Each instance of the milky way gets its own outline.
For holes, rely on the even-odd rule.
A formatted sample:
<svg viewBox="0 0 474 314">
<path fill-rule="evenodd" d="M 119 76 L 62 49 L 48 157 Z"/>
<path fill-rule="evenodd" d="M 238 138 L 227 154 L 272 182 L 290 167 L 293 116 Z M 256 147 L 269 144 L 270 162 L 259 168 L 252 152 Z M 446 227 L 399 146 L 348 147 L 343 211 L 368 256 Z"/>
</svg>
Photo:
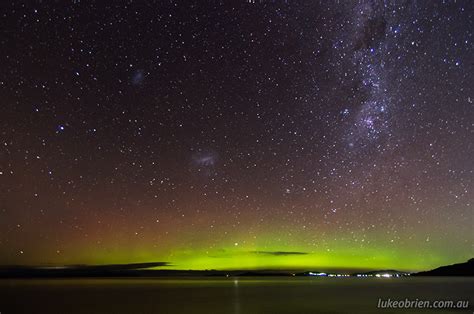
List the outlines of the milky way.
<svg viewBox="0 0 474 314">
<path fill-rule="evenodd" d="M 135 2 L 121 5 L 83 2 L 2 5 L 0 108 L 0 264 L 75 264 L 164 262 L 167 267 L 188 269 L 263 268 L 393 268 L 415 270 L 466 260 L 474 255 L 473 163 L 473 1 L 310 1 L 304 4 L 288 1 L 236 1 L 225 3 Z"/>
</svg>

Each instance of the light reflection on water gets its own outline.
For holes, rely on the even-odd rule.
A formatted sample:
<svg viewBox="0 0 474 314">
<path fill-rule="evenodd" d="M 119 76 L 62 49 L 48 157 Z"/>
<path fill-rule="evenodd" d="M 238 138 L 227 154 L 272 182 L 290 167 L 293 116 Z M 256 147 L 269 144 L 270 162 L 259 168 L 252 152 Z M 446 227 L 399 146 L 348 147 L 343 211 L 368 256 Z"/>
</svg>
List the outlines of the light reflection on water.
<svg viewBox="0 0 474 314">
<path fill-rule="evenodd" d="M 106 279 L 0 280 L 0 313 L 7 313 L 118 313 L 207 313 L 232 313 L 236 314 L 259 313 L 380 313 L 376 306 L 379 298 L 385 299 L 454 300 L 470 300 L 471 311 L 423 310 L 423 313 L 472 313 L 474 290 L 474 278 L 329 278 L 297 277 L 253 278 L 249 277 L 231 278 L 180 278 Z M 419 313 L 417 310 L 384 309 L 382 313 Z"/>
<path fill-rule="evenodd" d="M 236 314 L 240 314 L 240 307 L 239 288 L 239 280 L 240 279 L 236 278 L 234 280 L 234 298 L 233 302 L 234 306 L 234 313 Z"/>
</svg>

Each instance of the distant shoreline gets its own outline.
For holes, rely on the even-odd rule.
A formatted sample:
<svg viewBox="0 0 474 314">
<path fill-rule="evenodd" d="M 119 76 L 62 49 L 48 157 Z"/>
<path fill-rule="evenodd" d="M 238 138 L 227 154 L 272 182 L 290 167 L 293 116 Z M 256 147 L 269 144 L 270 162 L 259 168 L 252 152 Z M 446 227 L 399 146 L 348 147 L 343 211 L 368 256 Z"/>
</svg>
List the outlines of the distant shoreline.
<svg viewBox="0 0 474 314">
<path fill-rule="evenodd" d="M 17 278 L 110 278 L 148 278 L 171 277 L 339 277 L 381 277 L 385 278 L 396 277 L 421 276 L 474 276 L 474 259 L 470 259 L 468 262 L 439 267 L 433 270 L 413 273 L 395 270 L 379 270 L 364 272 L 325 272 L 313 270 L 309 271 L 267 270 L 185 270 L 149 269 L 158 267 L 171 266 L 164 262 L 121 264 L 99 265 L 79 265 L 55 267 L 9 266 L 0 267 L 0 279 Z"/>
</svg>

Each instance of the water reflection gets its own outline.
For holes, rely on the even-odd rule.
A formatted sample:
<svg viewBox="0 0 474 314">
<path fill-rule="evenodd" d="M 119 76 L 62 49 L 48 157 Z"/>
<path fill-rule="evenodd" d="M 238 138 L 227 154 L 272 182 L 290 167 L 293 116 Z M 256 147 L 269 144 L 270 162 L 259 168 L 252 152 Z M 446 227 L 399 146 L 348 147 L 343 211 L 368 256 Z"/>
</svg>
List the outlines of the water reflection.
<svg viewBox="0 0 474 314">
<path fill-rule="evenodd" d="M 5 313 L 45 313 L 96 314 L 111 313 L 122 314 L 169 313 L 178 314 L 191 313 L 195 314 L 224 313 L 242 314 L 247 313 L 274 313 L 279 314 L 302 313 L 379 313 L 377 306 L 378 299 L 412 299 L 469 300 L 474 305 L 474 278 L 389 278 L 322 278 L 296 277 L 288 278 L 246 278 L 201 278 L 97 279 L 20 280 L 0 280 L 0 312 Z M 423 314 L 447 312 L 436 309 L 425 309 Z M 403 313 L 417 313 L 417 311 L 404 310 Z"/>
<path fill-rule="evenodd" d="M 239 287 L 239 282 L 238 278 L 236 278 L 233 280 L 234 288 L 234 298 L 233 302 L 234 306 L 234 314 L 240 314 L 240 306 Z"/>
</svg>

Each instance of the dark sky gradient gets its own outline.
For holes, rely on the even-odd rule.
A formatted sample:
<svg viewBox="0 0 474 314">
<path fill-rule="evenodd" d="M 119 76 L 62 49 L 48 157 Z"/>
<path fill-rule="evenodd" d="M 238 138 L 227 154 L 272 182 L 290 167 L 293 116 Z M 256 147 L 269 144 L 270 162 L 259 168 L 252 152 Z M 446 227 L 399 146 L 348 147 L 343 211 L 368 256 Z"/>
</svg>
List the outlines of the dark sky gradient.
<svg viewBox="0 0 474 314">
<path fill-rule="evenodd" d="M 341 267 L 420 269 L 466 260 L 474 255 L 473 168 L 473 1 L 297 1 L 225 2 L 131 1 L 127 4 L 92 3 L 87 1 L 0 3 L 0 102 L 0 264 L 47 264 L 169 262 L 176 268 L 310 268 Z"/>
</svg>

